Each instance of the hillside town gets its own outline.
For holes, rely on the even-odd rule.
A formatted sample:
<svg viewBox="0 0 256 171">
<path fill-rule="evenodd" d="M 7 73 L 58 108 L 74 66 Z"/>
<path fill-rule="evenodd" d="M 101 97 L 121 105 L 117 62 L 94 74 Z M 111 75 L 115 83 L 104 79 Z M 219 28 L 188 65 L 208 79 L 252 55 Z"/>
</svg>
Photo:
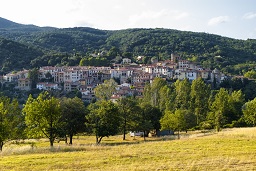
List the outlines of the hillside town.
<svg viewBox="0 0 256 171">
<path fill-rule="evenodd" d="M 81 92 L 83 101 L 90 103 L 95 97 L 94 92 L 94 88 L 106 80 L 113 79 L 117 80 L 118 84 L 119 84 L 116 93 L 111 97 L 111 101 L 115 101 L 121 97 L 129 95 L 140 96 L 142 95 L 144 87 L 146 83 L 151 83 L 156 76 L 167 80 L 182 80 L 187 78 L 190 82 L 200 77 L 211 84 L 213 82 L 220 83 L 226 76 L 216 69 L 212 70 L 203 68 L 200 66 L 187 60 L 182 59 L 181 57 L 175 54 L 171 54 L 169 60 L 159 61 L 152 61 L 152 64 L 142 64 L 132 63 L 130 58 L 122 58 L 122 62 L 119 64 L 113 64 L 113 67 L 76 66 L 64 66 L 60 67 L 54 66 L 48 66 L 40 67 L 38 71 L 38 78 L 39 82 L 36 83 L 36 88 L 40 90 L 62 90 L 65 92 L 77 91 Z M 28 77 L 29 70 L 24 70 L 16 73 L 9 73 L 1 77 L 1 83 L 15 83 L 15 88 L 20 90 L 31 91 L 31 81 Z M 144 58 L 143 56 L 139 56 L 138 59 Z M 51 78 L 51 82 L 49 82 L 49 78 Z"/>
</svg>

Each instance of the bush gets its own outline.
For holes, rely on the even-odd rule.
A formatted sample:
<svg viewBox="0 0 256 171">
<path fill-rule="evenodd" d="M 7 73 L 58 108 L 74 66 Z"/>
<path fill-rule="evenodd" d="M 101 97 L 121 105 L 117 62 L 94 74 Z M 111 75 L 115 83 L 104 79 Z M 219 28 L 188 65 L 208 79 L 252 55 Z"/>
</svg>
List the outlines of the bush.
<svg viewBox="0 0 256 171">
<path fill-rule="evenodd" d="M 209 121 L 205 121 L 200 123 L 200 128 L 203 129 L 213 129 L 213 124 Z"/>
</svg>

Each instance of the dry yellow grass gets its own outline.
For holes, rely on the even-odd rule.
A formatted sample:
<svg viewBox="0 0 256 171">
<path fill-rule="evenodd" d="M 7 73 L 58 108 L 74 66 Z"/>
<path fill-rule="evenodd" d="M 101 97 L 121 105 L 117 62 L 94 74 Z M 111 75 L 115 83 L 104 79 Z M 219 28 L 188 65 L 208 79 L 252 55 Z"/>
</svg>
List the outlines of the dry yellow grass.
<svg viewBox="0 0 256 171">
<path fill-rule="evenodd" d="M 159 139 L 155 138 L 147 138 L 148 141 L 143 142 L 141 137 L 134 140 L 130 137 L 124 142 L 120 136 L 111 137 L 103 139 L 102 145 L 98 146 L 94 146 L 95 137 L 82 137 L 74 140 L 74 146 L 66 146 L 63 141 L 59 144 L 56 143 L 53 149 L 49 149 L 47 141 L 43 140 L 34 142 L 35 144 L 33 148 L 28 144 L 16 145 L 12 144 L 5 146 L 0 158 L 0 170 L 24 170 L 28 171 L 33 170 L 108 170 L 114 171 L 119 170 L 192 170 L 256 170 L 256 128 L 238 128 L 236 129 L 226 129 L 218 133 L 192 133 L 182 136 L 180 140 L 176 140 L 172 137 Z"/>
</svg>

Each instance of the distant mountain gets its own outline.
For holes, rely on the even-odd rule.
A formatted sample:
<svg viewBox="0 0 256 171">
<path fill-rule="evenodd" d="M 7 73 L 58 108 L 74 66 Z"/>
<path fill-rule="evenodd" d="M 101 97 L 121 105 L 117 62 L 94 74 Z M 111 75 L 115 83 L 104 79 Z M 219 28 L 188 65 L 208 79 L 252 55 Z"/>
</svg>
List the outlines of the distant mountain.
<svg viewBox="0 0 256 171">
<path fill-rule="evenodd" d="M 240 40 L 207 33 L 201 33 L 158 28 L 154 29 L 130 29 L 110 31 L 85 27 L 65 28 L 63 29 L 47 27 L 40 27 L 32 25 L 23 25 L 1 18 L 0 21 L 0 37 L 20 43 L 28 47 L 33 47 L 39 51 L 43 50 L 44 54 L 38 56 L 38 54 L 31 57 L 33 65 L 31 67 L 50 64 L 53 65 L 78 65 L 79 59 L 92 53 L 104 51 L 108 51 L 114 47 L 116 52 L 107 54 L 109 59 L 114 58 L 113 54 L 125 55 L 132 54 L 131 58 L 135 60 L 136 56 L 141 55 L 151 58 L 153 57 L 161 60 L 168 59 L 171 53 L 176 53 L 184 58 L 200 64 L 204 67 L 209 68 L 217 68 L 229 73 L 239 73 L 243 70 L 248 70 L 254 68 L 256 59 L 256 39 Z M 74 53 L 80 55 L 80 57 L 71 57 Z M 248 63 L 250 63 L 250 67 L 246 67 Z M 149 62 L 149 60 L 143 62 Z"/>
<path fill-rule="evenodd" d="M 0 29 L 15 29 L 19 28 L 17 29 L 24 28 L 39 28 L 36 26 L 31 24 L 29 25 L 20 24 L 9 20 L 5 19 L 1 17 L 0 18 Z"/>
</svg>

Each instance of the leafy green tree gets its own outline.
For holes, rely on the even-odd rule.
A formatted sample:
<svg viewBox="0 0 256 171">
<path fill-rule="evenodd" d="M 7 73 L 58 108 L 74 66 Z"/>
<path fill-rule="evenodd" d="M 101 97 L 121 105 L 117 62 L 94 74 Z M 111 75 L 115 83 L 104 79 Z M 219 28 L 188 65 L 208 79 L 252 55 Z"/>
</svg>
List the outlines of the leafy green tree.
<svg viewBox="0 0 256 171">
<path fill-rule="evenodd" d="M 144 138 L 152 129 L 156 130 L 156 133 L 161 128 L 160 124 L 160 120 L 162 116 L 162 112 L 157 107 L 150 105 L 152 104 L 146 103 L 141 103 L 140 105 L 142 118 L 141 123 L 141 130 L 143 130 L 144 134 Z"/>
<path fill-rule="evenodd" d="M 244 74 L 245 77 L 253 79 L 256 79 L 256 71 L 255 70 L 251 70 L 247 72 Z"/>
<path fill-rule="evenodd" d="M 159 93 L 160 89 L 166 85 L 167 83 L 166 81 L 161 78 L 156 77 L 156 79 L 155 77 L 151 85 L 151 104 L 156 107 L 159 107 L 160 100 L 160 96 Z"/>
<path fill-rule="evenodd" d="M 163 112 L 166 110 L 168 110 L 172 111 L 176 108 L 174 108 L 175 102 L 175 98 L 176 94 L 175 93 L 174 86 L 172 85 L 170 86 L 166 85 L 160 89 L 159 94 L 160 95 L 159 106 L 160 111 Z"/>
<path fill-rule="evenodd" d="M 226 119 L 225 117 L 229 111 L 230 109 L 229 99 L 229 95 L 228 91 L 223 88 L 221 88 L 216 95 L 213 102 L 211 106 L 211 111 L 212 113 L 210 114 L 214 124 L 217 132 L 219 132 L 222 126 L 226 123 Z"/>
<path fill-rule="evenodd" d="M 2 151 L 3 146 L 6 140 L 8 140 L 9 136 L 8 137 L 11 128 L 9 126 L 8 122 L 7 111 L 4 106 L 3 102 L 1 102 L 0 105 L 0 150 Z"/>
<path fill-rule="evenodd" d="M 190 97 L 191 87 L 189 82 L 188 79 L 185 79 L 181 81 L 179 80 L 178 79 L 175 83 L 175 90 L 176 94 L 175 103 L 175 108 L 177 109 L 188 110 L 190 107 Z"/>
<path fill-rule="evenodd" d="M 244 95 L 241 90 L 237 90 L 239 91 L 233 91 L 230 96 L 229 98 L 230 110 L 230 111 L 227 116 L 226 115 L 228 121 L 226 122 L 231 123 L 233 121 L 237 121 L 241 118 L 243 113 L 242 112 L 242 106 L 243 106 L 245 102 L 245 98 Z"/>
<path fill-rule="evenodd" d="M 253 100 L 246 102 L 242 109 L 245 121 L 249 124 L 252 124 L 254 127 L 256 124 L 256 98 L 253 99 Z"/>
<path fill-rule="evenodd" d="M 113 102 L 104 100 L 101 100 L 91 104 L 88 107 L 89 114 L 87 115 L 86 116 L 86 125 L 96 136 L 96 142 L 98 145 L 101 141 L 103 137 L 107 137 L 109 136 L 116 135 L 119 131 L 120 123 L 121 119 L 118 111 L 118 107 Z"/>
<path fill-rule="evenodd" d="M 36 88 L 36 85 L 38 81 L 38 69 L 36 68 L 32 68 L 34 69 L 29 70 L 28 77 L 30 79 L 31 83 L 31 88 Z"/>
<path fill-rule="evenodd" d="M 111 80 L 105 80 L 104 83 L 103 83 L 99 85 L 94 89 L 95 95 L 98 98 L 96 99 L 105 100 L 109 100 L 112 95 L 116 90 L 117 84 L 113 79 L 109 79 Z"/>
<path fill-rule="evenodd" d="M 19 108 L 18 101 L 15 99 L 11 101 L 9 98 L 2 96 L 0 99 L 0 151 L 2 151 L 3 145 L 9 140 L 15 139 L 24 138 L 23 133 L 25 127 L 24 126 L 24 119 L 21 113 L 21 109 Z"/>
<path fill-rule="evenodd" d="M 23 111 L 25 115 L 25 121 L 28 128 L 28 131 L 29 135 L 34 137 L 38 136 L 40 137 L 44 135 L 48 138 L 50 142 L 50 145 L 52 148 L 55 138 L 59 136 L 60 131 L 63 125 L 64 124 L 60 121 L 62 116 L 60 110 L 60 104 L 59 100 L 55 98 L 50 96 L 47 92 L 42 92 L 44 93 L 40 93 L 38 97 L 34 99 L 34 98 L 30 95 L 25 105 L 24 106 Z"/>
<path fill-rule="evenodd" d="M 184 112 L 185 111 L 177 109 L 173 114 L 171 111 L 165 111 L 164 115 L 163 116 L 160 120 L 161 128 L 161 130 L 169 130 L 178 131 L 178 139 L 179 137 L 179 132 L 186 129 L 186 121 L 184 116 Z"/>
<path fill-rule="evenodd" d="M 208 101 L 210 94 L 210 87 L 206 85 L 202 79 L 203 78 L 198 78 L 192 82 L 190 95 L 191 97 L 190 108 L 197 118 L 196 120 L 197 124 L 198 124 L 206 119 L 207 114 L 208 110 L 208 105 L 206 102 Z"/>
<path fill-rule="evenodd" d="M 119 111 L 121 118 L 122 122 L 121 123 L 121 128 L 123 132 L 123 140 L 127 139 L 126 138 L 127 129 L 129 129 L 131 130 L 137 120 L 136 121 L 136 116 L 137 114 L 140 110 L 137 99 L 136 99 L 133 97 L 126 97 L 119 99 L 117 103 L 118 105 Z"/>
<path fill-rule="evenodd" d="M 256 88 L 256 83 L 255 81 L 251 81 L 244 87 L 243 91 L 245 95 L 245 99 L 248 100 L 253 100 L 256 96 L 256 91 L 255 86 Z"/>
<path fill-rule="evenodd" d="M 159 107 L 160 100 L 160 96 L 159 92 L 162 87 L 163 87 L 167 84 L 166 81 L 161 78 L 155 77 L 152 83 L 153 84 L 146 84 L 146 86 L 144 88 L 143 97 L 143 101 L 146 102 L 150 102 L 150 104 L 154 106 Z"/>
<path fill-rule="evenodd" d="M 61 122 L 63 122 L 63 124 L 65 135 L 67 134 L 69 137 L 69 144 L 72 144 L 73 136 L 78 133 L 84 131 L 84 127 L 85 119 L 86 109 L 82 100 L 77 97 L 73 98 L 65 98 L 61 99 L 61 103 L 60 104 L 62 117 L 61 118 Z"/>
</svg>

